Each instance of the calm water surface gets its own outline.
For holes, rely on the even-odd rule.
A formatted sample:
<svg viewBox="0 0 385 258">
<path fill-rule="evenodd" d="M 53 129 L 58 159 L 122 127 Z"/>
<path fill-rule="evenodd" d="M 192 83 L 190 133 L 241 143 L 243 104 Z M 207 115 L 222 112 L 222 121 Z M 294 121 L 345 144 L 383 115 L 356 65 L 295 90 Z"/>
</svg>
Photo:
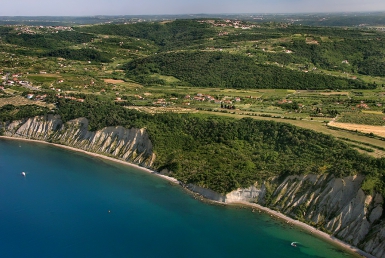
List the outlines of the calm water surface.
<svg viewBox="0 0 385 258">
<path fill-rule="evenodd" d="M 212 257 L 330 257 L 334 258 L 347 257 L 355 257 L 337 248 L 298 229 L 292 229 L 264 214 L 253 213 L 249 210 L 207 204 L 197 201 L 179 187 L 153 175 L 119 164 L 63 149 L 43 144 L 0 139 L 0 257 Z M 290 246 L 291 241 L 301 242 L 297 248 Z M 26 177 L 20 175 L 24 170 Z"/>
</svg>

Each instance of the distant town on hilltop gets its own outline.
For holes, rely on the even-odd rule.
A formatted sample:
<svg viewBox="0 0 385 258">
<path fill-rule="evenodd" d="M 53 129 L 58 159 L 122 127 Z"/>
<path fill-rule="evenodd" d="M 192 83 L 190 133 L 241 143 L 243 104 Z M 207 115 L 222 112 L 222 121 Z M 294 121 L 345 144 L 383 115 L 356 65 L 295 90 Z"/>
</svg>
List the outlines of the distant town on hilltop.
<svg viewBox="0 0 385 258">
<path fill-rule="evenodd" d="M 66 26 L 86 24 L 124 23 L 146 22 L 167 20 L 184 19 L 232 19 L 236 19 L 258 23 L 275 22 L 290 23 L 290 24 L 314 26 L 355 26 L 359 27 L 372 26 L 378 26 L 385 25 L 385 12 L 365 12 L 359 13 L 356 12 L 352 13 L 308 13 L 286 14 L 282 13 L 272 14 L 261 14 L 257 13 L 243 14 L 190 14 L 168 15 L 119 15 L 115 16 L 111 15 L 81 16 L 0 16 L 0 25 L 27 25 Z"/>
</svg>

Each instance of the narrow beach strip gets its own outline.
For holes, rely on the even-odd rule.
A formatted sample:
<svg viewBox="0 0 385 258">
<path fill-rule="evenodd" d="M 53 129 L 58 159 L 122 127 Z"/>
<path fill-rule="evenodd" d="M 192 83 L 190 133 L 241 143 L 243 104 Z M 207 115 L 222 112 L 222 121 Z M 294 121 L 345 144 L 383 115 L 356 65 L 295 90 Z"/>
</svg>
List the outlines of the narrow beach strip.
<svg viewBox="0 0 385 258">
<path fill-rule="evenodd" d="M 338 246 L 344 249 L 368 258 L 377 258 L 369 253 L 364 252 L 364 251 L 341 240 L 335 237 L 313 227 L 305 223 L 291 218 L 279 212 L 260 205 L 259 204 L 242 201 L 238 201 L 236 202 L 230 202 L 226 204 L 233 205 L 243 205 L 255 208 L 283 221 L 289 224 L 300 228 L 305 230 L 314 235 Z"/>
<path fill-rule="evenodd" d="M 65 145 L 47 142 L 42 140 L 38 140 L 15 137 L 5 136 L 0 136 L 0 140 L 2 138 L 12 140 L 31 142 L 33 142 L 51 145 L 57 147 L 69 150 L 86 154 L 91 156 L 100 158 L 111 161 L 131 167 L 141 170 L 145 172 L 153 174 L 157 176 L 165 179 L 171 182 L 176 184 L 180 184 L 181 182 L 176 179 L 175 178 L 164 175 L 161 174 L 148 168 L 137 165 L 121 159 L 111 157 L 101 154 L 99 154 L 72 147 Z"/>
</svg>

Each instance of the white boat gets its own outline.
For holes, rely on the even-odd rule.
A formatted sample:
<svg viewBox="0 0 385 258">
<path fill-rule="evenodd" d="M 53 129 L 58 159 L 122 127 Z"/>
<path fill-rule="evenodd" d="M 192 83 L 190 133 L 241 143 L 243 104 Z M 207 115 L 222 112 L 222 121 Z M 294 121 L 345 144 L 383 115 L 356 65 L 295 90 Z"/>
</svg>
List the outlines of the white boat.
<svg viewBox="0 0 385 258">
<path fill-rule="evenodd" d="M 297 242 L 293 242 L 292 241 L 291 246 L 296 247 L 297 247 Z"/>
<path fill-rule="evenodd" d="M 25 177 L 26 175 L 26 173 L 25 172 L 21 172 L 21 175 Z"/>
</svg>

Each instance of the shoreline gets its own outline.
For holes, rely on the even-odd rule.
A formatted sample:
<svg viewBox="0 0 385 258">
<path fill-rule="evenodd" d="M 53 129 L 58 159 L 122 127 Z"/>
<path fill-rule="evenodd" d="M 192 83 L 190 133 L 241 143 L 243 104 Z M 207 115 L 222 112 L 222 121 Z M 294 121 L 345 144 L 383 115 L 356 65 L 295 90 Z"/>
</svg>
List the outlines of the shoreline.
<svg viewBox="0 0 385 258">
<path fill-rule="evenodd" d="M 279 212 L 257 204 L 244 201 L 230 202 L 221 202 L 208 199 L 184 186 L 184 184 L 175 178 L 164 175 L 145 167 L 140 166 L 120 159 L 107 156 L 79 149 L 65 145 L 47 142 L 42 140 L 38 140 L 15 137 L 7 136 L 0 136 L 0 139 L 5 139 L 18 141 L 33 142 L 45 144 L 89 155 L 95 157 L 107 160 L 131 167 L 135 168 L 162 178 L 172 183 L 180 185 L 183 188 L 194 195 L 197 194 L 203 198 L 200 200 L 205 200 L 212 203 L 223 205 L 243 205 L 249 207 L 254 208 L 260 211 L 264 212 L 272 217 L 277 218 L 287 223 L 297 227 L 305 230 L 309 233 L 314 235 L 317 237 L 327 241 L 332 244 L 336 245 L 350 253 L 353 253 L 360 256 L 370 258 L 377 258 L 370 254 L 369 254 L 358 248 L 340 240 L 329 234 L 315 228 L 305 223 L 291 218 Z"/>
<path fill-rule="evenodd" d="M 19 141 L 34 142 L 39 143 L 46 144 L 57 147 L 73 151 L 78 152 L 89 155 L 95 157 L 107 160 L 114 162 L 131 167 L 135 168 L 154 175 L 165 179 L 166 180 L 176 184 L 181 184 L 181 182 L 174 178 L 164 175 L 161 174 L 148 168 L 140 166 L 136 164 L 131 163 L 127 161 L 116 158 L 111 157 L 100 154 L 95 153 L 72 147 L 65 145 L 47 142 L 42 140 L 38 140 L 15 137 L 5 136 L 0 136 L 0 139 L 19 140 Z"/>
<path fill-rule="evenodd" d="M 376 258 L 376 257 L 368 253 L 337 238 L 313 227 L 312 226 L 298 220 L 291 218 L 286 215 L 279 212 L 260 205 L 255 203 L 252 203 L 244 201 L 238 201 L 236 202 L 225 203 L 228 205 L 238 205 L 236 206 L 242 205 L 257 209 L 258 210 L 264 212 L 272 217 L 280 220 L 290 225 L 303 229 L 307 232 L 332 244 L 339 247 L 348 252 L 362 257 L 371 258 Z"/>
</svg>

